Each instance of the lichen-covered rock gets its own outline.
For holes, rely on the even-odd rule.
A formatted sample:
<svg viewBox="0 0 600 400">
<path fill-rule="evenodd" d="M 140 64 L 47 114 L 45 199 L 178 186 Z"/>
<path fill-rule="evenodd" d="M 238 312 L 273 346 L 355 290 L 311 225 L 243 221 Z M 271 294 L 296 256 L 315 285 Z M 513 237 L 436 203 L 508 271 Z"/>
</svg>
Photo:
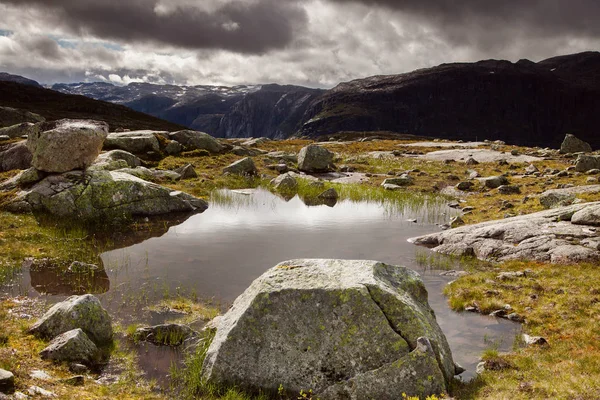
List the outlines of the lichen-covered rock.
<svg viewBox="0 0 600 400">
<path fill-rule="evenodd" d="M 73 218 L 88 221 L 101 221 L 105 222 L 110 219 L 137 216 L 150 216 L 181 212 L 203 212 L 209 206 L 205 201 L 184 193 L 167 188 L 138 178 L 127 173 L 115 171 L 90 171 L 86 173 L 78 170 L 60 175 L 52 175 L 39 182 L 30 188 L 19 192 L 14 201 L 5 207 L 9 210 L 28 210 L 58 217 Z"/>
<path fill-rule="evenodd" d="M 231 164 L 223 169 L 223 173 L 228 173 L 238 175 L 256 175 L 258 172 L 254 163 L 252 159 L 248 157 L 246 157 Z"/>
<path fill-rule="evenodd" d="M 600 169 L 600 156 L 596 155 L 597 156 L 591 155 L 579 155 L 576 161 L 575 170 L 578 172 L 586 172 L 593 169 Z"/>
<path fill-rule="evenodd" d="M 32 157 L 31 152 L 27 146 L 25 141 L 21 142 L 3 145 L 0 145 L 0 172 L 15 170 L 24 170 L 31 167 Z"/>
<path fill-rule="evenodd" d="M 275 190 L 286 191 L 292 191 L 296 190 L 298 186 L 298 182 L 294 177 L 287 173 L 278 176 L 269 182 L 273 186 Z"/>
<path fill-rule="evenodd" d="M 587 207 L 581 210 L 574 213 L 571 219 L 571 223 L 579 225 L 600 226 L 600 204 Z"/>
<path fill-rule="evenodd" d="M 33 156 L 32 161 L 32 166 L 39 170 L 52 173 L 61 173 L 77 169 L 84 169 L 91 165 L 99 154 L 108 133 L 108 125 L 104 122 L 89 120 L 74 120 L 65 119 L 57 121 L 44 123 L 37 125 L 28 136 L 27 145 Z"/>
<path fill-rule="evenodd" d="M 578 186 L 560 189 L 551 189 L 544 192 L 538 196 L 540 204 L 546 208 L 553 208 L 570 205 L 576 200 L 576 195 L 581 194 L 587 194 L 600 193 L 600 185 L 588 185 L 584 186 Z"/>
<path fill-rule="evenodd" d="M 178 142 L 189 150 L 206 150 L 214 154 L 219 153 L 225 150 L 225 146 L 209 134 L 202 132 L 190 130 L 185 130 L 181 131 L 175 132 L 169 134 L 169 138 Z"/>
<path fill-rule="evenodd" d="M 107 311 L 101 305 L 99 300 L 93 295 L 87 294 L 80 296 L 72 296 L 61 302 L 54 305 L 30 328 L 30 332 L 36 335 L 47 338 L 52 338 L 63 333 L 79 328 L 96 344 L 99 345 L 108 343 L 112 340 L 113 334 L 111 319 Z"/>
<path fill-rule="evenodd" d="M 437 252 L 459 256 L 475 256 L 480 259 L 488 261 L 531 260 L 555 263 L 596 262 L 600 259 L 600 253 L 596 239 L 600 240 L 600 233 L 590 225 L 581 225 L 584 221 L 589 224 L 600 203 L 596 202 L 562 207 L 530 214 L 464 226 L 442 232 L 409 239 L 413 243 L 433 248 Z M 573 215 L 579 215 L 576 220 L 572 221 Z"/>
<path fill-rule="evenodd" d="M 327 172 L 333 168 L 333 160 L 334 154 L 325 148 L 317 145 L 311 144 L 301 149 L 298 155 L 298 169 L 301 171 L 310 173 L 317 172 Z"/>
<path fill-rule="evenodd" d="M 135 131 L 115 133 L 110 133 L 104 143 L 104 148 L 108 150 L 113 149 L 119 149 L 138 155 L 142 155 L 151 152 L 160 152 L 160 143 L 156 136 L 165 133 L 160 131 L 141 130 L 139 131 Z"/>
<path fill-rule="evenodd" d="M 98 156 L 94 163 L 93 167 L 97 169 L 112 170 L 116 170 L 124 168 L 134 168 L 138 167 L 142 165 L 142 160 L 138 157 L 133 154 L 126 151 L 120 150 L 113 150 L 102 153 Z"/>
<path fill-rule="evenodd" d="M 61 362 L 76 362 L 88 365 L 93 364 L 98 356 L 98 348 L 89 338 L 82 329 L 78 328 L 63 333 L 55 337 L 40 353 L 41 358 Z"/>
<path fill-rule="evenodd" d="M 418 274 L 406 268 L 373 261 L 329 260 L 291 260 L 279 264 L 262 275 L 237 299 L 228 313 L 220 320 L 215 337 L 207 353 L 203 368 L 204 378 L 219 384 L 233 384 L 245 388 L 276 392 L 279 384 L 291 392 L 312 389 L 317 397 L 334 399 L 349 398 L 338 393 L 376 393 L 375 398 L 401 398 L 403 392 L 424 397 L 445 390 L 447 381 L 454 375 L 454 363 L 446 340 L 427 301 L 427 292 Z M 427 349 L 419 348 L 425 337 L 432 345 Z M 352 387 L 352 382 L 360 387 Z"/>
<path fill-rule="evenodd" d="M 10 138 L 18 138 L 23 137 L 28 135 L 35 130 L 35 124 L 26 122 L 2 128 L 0 128 L 0 136 L 7 136 Z"/>
<path fill-rule="evenodd" d="M 561 145 L 560 149 L 560 153 L 563 154 L 582 152 L 591 152 L 592 150 L 591 146 L 586 142 L 579 139 L 571 134 L 566 134 L 566 135 Z"/>
</svg>

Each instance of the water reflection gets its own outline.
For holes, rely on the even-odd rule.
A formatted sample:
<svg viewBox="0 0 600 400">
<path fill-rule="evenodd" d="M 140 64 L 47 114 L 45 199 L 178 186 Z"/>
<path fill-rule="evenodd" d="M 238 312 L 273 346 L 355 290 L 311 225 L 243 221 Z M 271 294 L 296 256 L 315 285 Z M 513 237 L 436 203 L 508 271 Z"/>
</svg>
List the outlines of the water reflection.
<svg viewBox="0 0 600 400">
<path fill-rule="evenodd" d="M 29 270 L 30 282 L 31 287 L 36 290 L 39 294 L 50 295 L 60 295 L 64 296 L 75 295 L 80 295 L 88 293 L 96 294 L 100 294 L 108 292 L 110 288 L 110 282 L 107 274 L 104 269 L 102 259 L 98 259 L 98 261 L 90 268 L 83 270 L 76 270 L 64 265 L 58 265 L 49 260 L 39 260 L 35 262 L 32 260 L 26 260 L 24 264 L 24 269 Z"/>
</svg>

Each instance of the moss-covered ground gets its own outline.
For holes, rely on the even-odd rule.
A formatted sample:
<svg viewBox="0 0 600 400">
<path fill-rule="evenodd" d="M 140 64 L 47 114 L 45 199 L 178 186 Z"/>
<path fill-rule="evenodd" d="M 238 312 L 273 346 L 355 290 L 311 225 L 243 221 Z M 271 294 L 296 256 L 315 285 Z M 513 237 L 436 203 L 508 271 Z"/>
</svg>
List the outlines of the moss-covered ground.
<svg viewBox="0 0 600 400">
<path fill-rule="evenodd" d="M 484 355 L 503 368 L 487 371 L 471 383 L 455 385 L 451 394 L 459 399 L 596 399 L 600 398 L 600 267 L 592 265 L 555 266 L 522 261 L 493 266 L 481 264 L 468 276 L 459 278 L 445 289 L 451 305 L 456 311 L 474 303 L 485 312 L 508 303 L 526 319 L 525 333 L 546 337 L 550 345 L 542 347 L 518 347 L 510 354 L 498 354 L 492 349 Z M 433 201 L 440 188 L 466 179 L 472 169 L 482 176 L 523 173 L 528 164 L 502 165 L 495 162 L 469 166 L 461 161 L 449 164 L 424 160 L 410 155 L 380 158 L 370 157 L 367 153 L 377 151 L 425 152 L 440 149 L 407 147 L 408 141 L 383 140 L 345 144 L 326 143 L 327 147 L 336 153 L 336 163 L 370 175 L 365 182 L 347 185 L 325 183 L 323 190 L 301 180 L 298 191 L 302 197 L 315 197 L 326 188 L 334 186 L 342 198 L 356 200 L 387 201 L 405 206 L 408 199 L 413 202 Z M 49 258 L 65 263 L 76 260 L 93 262 L 98 255 L 99 241 L 87 228 L 42 225 L 31 215 L 16 215 L 0 211 L 0 283 L 9 282 L 26 257 Z M 0 303 L 0 367 L 15 372 L 19 391 L 35 383 L 27 373 L 33 369 L 43 369 L 58 378 L 71 376 L 66 367 L 43 361 L 36 355 L 46 343 L 26 333 L 31 321 L 14 317 L 21 304 L 19 299 L 5 297 Z M 466 223 L 502 218 L 507 214 L 531 213 L 543 209 L 534 195 L 562 184 L 588 185 L 588 174 L 562 177 L 508 177 L 511 183 L 521 186 L 521 194 L 505 195 L 477 184 L 460 205 L 473 207 L 473 211 L 463 217 Z M 241 157 L 232 154 L 207 156 L 199 152 L 177 157 L 168 157 L 150 166 L 169 170 L 190 163 L 195 167 L 199 177 L 175 182 L 161 182 L 167 186 L 209 199 L 216 189 L 227 188 L 233 189 L 266 186 L 277 173 L 267 168 L 268 163 L 263 155 L 252 157 L 259 171 L 259 177 L 251 178 L 222 175 L 222 168 Z M 133 353 L 116 348 L 112 360 L 121 366 L 120 378 L 116 383 L 99 385 L 88 378 L 83 387 L 72 387 L 58 379 L 43 386 L 64 398 L 112 398 L 137 399 L 170 398 L 171 394 L 161 394 L 153 384 L 144 380 L 137 369 Z M 188 359 L 186 371 L 175 374 L 176 382 L 189 385 L 187 396 L 205 398 L 248 399 L 236 389 L 199 391 L 196 379 L 201 363 L 198 357 Z M 380 185 L 387 176 L 411 170 L 415 184 L 393 192 L 383 190 Z M 297 152 L 309 142 L 304 140 L 268 141 L 258 146 L 261 150 Z M 563 170 L 572 165 L 572 159 L 555 156 L 551 159 L 532 163 L 542 172 L 545 168 Z M 497 271 L 531 269 L 533 275 L 513 281 L 496 280 Z M 585 201 L 600 201 L 600 194 L 578 196 Z M 532 149 L 503 146 L 502 151 L 516 150 L 523 154 Z M 14 176 L 14 172 L 0 173 L 0 180 Z M 13 194 L 1 193 L 0 204 Z M 41 311 L 47 306 L 39 305 Z"/>
</svg>

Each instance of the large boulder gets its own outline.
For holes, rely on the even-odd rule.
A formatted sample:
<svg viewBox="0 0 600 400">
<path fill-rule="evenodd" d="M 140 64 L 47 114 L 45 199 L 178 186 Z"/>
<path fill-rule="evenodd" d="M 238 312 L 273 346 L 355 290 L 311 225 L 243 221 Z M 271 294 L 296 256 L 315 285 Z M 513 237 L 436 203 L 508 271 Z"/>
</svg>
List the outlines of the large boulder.
<svg viewBox="0 0 600 400">
<path fill-rule="evenodd" d="M 237 175 L 246 175 L 250 176 L 252 175 L 256 175 L 258 172 L 254 163 L 252 159 L 248 157 L 246 157 L 231 164 L 223 169 L 223 173 L 227 173 Z"/>
<path fill-rule="evenodd" d="M 560 264 L 582 262 L 598 262 L 600 258 L 599 246 L 600 232 L 593 226 L 600 201 L 556 208 L 526 215 L 463 226 L 441 232 L 410 239 L 413 243 L 433 248 L 436 252 L 458 256 L 474 256 L 485 261 L 498 262 L 513 260 L 532 260 Z"/>
<path fill-rule="evenodd" d="M 97 345 L 106 344 L 112 342 L 113 332 L 110 315 L 101 305 L 99 300 L 93 295 L 87 294 L 80 296 L 72 296 L 61 302 L 54 305 L 30 328 L 30 332 L 41 337 L 48 338 L 53 338 L 63 333 L 79 328 Z"/>
<path fill-rule="evenodd" d="M 55 337 L 40 353 L 41 358 L 61 362 L 76 362 L 88 365 L 93 364 L 98 356 L 98 348 L 89 338 L 82 329 L 78 328 L 63 333 Z"/>
<path fill-rule="evenodd" d="M 173 213 L 203 212 L 209 206 L 205 201 L 184 193 L 167 188 L 135 177 L 127 173 L 115 171 L 74 171 L 59 175 L 51 175 L 29 188 L 18 193 L 14 201 L 6 206 L 8 210 L 22 211 L 27 210 L 51 215 L 56 217 L 105 222 L 110 219 L 135 216 L 152 216 Z"/>
<path fill-rule="evenodd" d="M 427 292 L 418 274 L 406 268 L 372 261 L 332 260 L 291 260 L 279 264 L 262 275 L 235 301 L 231 309 L 221 319 L 203 365 L 203 376 L 211 382 L 274 393 L 280 385 L 291 393 L 312 389 L 316 396 L 331 399 L 364 398 L 353 394 L 369 392 L 368 397 L 382 399 L 396 399 L 405 394 L 424 396 L 446 391 L 446 383 L 454 374 L 454 365 L 448 344 L 427 301 Z"/>
<path fill-rule="evenodd" d="M 298 186 L 298 182 L 293 176 L 288 173 L 285 173 L 271 180 L 270 183 L 275 190 L 282 191 L 293 191 L 297 190 Z"/>
<path fill-rule="evenodd" d="M 566 134 L 566 135 L 561 145 L 560 149 L 560 153 L 563 154 L 582 152 L 591 152 L 592 150 L 591 146 L 586 142 L 579 139 L 571 134 Z"/>
<path fill-rule="evenodd" d="M 29 135 L 27 145 L 33 155 L 32 166 L 39 170 L 52 173 L 60 173 L 78 169 L 84 169 L 91 165 L 100 153 L 104 141 L 108 133 L 108 125 L 103 122 L 88 120 L 74 120 L 64 119 L 57 121 L 39 124 Z"/>
<path fill-rule="evenodd" d="M 199 149 L 202 150 L 206 150 L 214 154 L 222 152 L 226 148 L 219 141 L 207 133 L 190 130 L 185 130 L 181 131 L 175 132 L 169 134 L 170 139 L 178 142 L 184 146 L 189 150 Z"/>
<path fill-rule="evenodd" d="M 600 155 L 579 155 L 576 161 L 575 170 L 579 172 L 586 172 L 593 169 L 600 169 Z"/>
<path fill-rule="evenodd" d="M 24 170 L 31 167 L 32 157 L 31 152 L 24 141 L 17 143 L 13 143 L 5 145 L 0 145 L 0 172 L 15 170 Z"/>
<path fill-rule="evenodd" d="M 14 125 L 8 127 L 0 128 L 0 136 L 7 136 L 10 138 L 19 138 L 24 136 L 28 136 L 31 133 L 36 130 L 36 125 L 28 122 L 18 124 Z"/>
<path fill-rule="evenodd" d="M 317 145 L 311 144 L 301 149 L 298 155 L 298 169 L 301 171 L 310 173 L 317 172 L 327 172 L 333 168 L 333 162 L 334 154 L 325 148 Z"/>
<path fill-rule="evenodd" d="M 587 207 L 581 210 L 574 213 L 571 220 L 572 224 L 583 225 L 596 226 L 600 226 L 600 204 L 595 205 Z"/>
<path fill-rule="evenodd" d="M 161 131 L 141 130 L 139 131 L 135 131 L 115 133 L 110 133 L 104 143 L 104 148 L 108 150 L 113 149 L 119 149 L 138 155 L 143 155 L 149 152 L 160 152 L 160 144 L 157 135 L 165 134 L 167 133 Z"/>
</svg>

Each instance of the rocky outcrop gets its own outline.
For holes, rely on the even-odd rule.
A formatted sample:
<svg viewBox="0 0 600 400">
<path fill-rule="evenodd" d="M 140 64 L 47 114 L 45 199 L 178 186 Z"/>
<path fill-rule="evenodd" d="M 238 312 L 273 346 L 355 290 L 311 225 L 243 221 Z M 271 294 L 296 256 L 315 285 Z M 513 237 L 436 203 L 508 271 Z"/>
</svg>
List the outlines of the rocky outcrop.
<svg viewBox="0 0 600 400">
<path fill-rule="evenodd" d="M 91 165 L 96 159 L 108 134 L 108 125 L 103 122 L 87 120 L 64 120 L 40 124 L 29 134 L 27 145 L 32 154 L 32 166 L 39 170 L 52 173 L 61 173 L 77 169 L 84 169 Z"/>
<path fill-rule="evenodd" d="M 32 211 L 51 215 L 55 217 L 70 218 L 79 220 L 104 222 L 117 218 L 137 216 L 152 216 L 173 213 L 190 213 L 203 212 L 208 206 L 205 201 L 184 193 L 142 180 L 124 172 L 112 171 L 73 171 L 62 174 L 49 176 L 29 188 L 22 190 L 6 208 L 12 211 Z"/>
<path fill-rule="evenodd" d="M 44 122 L 45 118 L 38 114 L 33 113 L 24 109 L 18 109 L 10 107 L 0 107 L 0 126 L 4 127 L 8 127 L 23 123 L 33 123 Z"/>
<path fill-rule="evenodd" d="M 89 338 L 82 329 L 78 328 L 63 333 L 55 337 L 40 353 L 41 358 L 61 362 L 75 362 L 87 365 L 93 364 L 98 356 L 98 348 Z"/>
<path fill-rule="evenodd" d="M 333 169 L 333 160 L 334 154 L 325 148 L 314 144 L 311 144 L 301 149 L 298 155 L 298 170 L 309 173 L 326 172 Z"/>
<path fill-rule="evenodd" d="M 579 225 L 600 226 L 600 204 L 596 204 L 585 208 L 574 213 L 571 219 L 571 223 Z"/>
<path fill-rule="evenodd" d="M 182 131 L 174 132 L 169 134 L 169 138 L 178 142 L 184 146 L 188 150 L 206 150 L 214 154 L 222 153 L 226 147 L 213 137 L 207 133 L 189 130 L 184 130 Z"/>
<path fill-rule="evenodd" d="M 546 208 L 553 208 L 571 205 L 576 199 L 578 194 L 587 194 L 600 193 L 600 185 L 588 185 L 584 186 L 577 186 L 568 188 L 556 189 L 551 189 L 544 192 L 538 196 L 540 204 Z"/>
<path fill-rule="evenodd" d="M 111 150 L 113 151 L 104 152 L 98 156 L 94 163 L 93 168 L 98 169 L 111 170 L 115 170 L 125 168 L 134 168 L 138 167 L 142 165 L 142 160 L 138 157 L 126 151 L 120 150 Z"/>
<path fill-rule="evenodd" d="M 0 136 L 7 136 L 10 138 L 19 138 L 27 136 L 31 133 L 36 129 L 36 125 L 28 122 L 22 123 L 3 128 L 0 128 Z"/>
<path fill-rule="evenodd" d="M 115 149 L 119 149 L 138 155 L 143 155 L 149 152 L 160 152 L 160 145 L 156 135 L 161 134 L 167 135 L 167 132 L 145 130 L 143 131 L 137 131 L 114 133 L 109 134 L 104 143 L 104 149 L 108 150 Z"/>
<path fill-rule="evenodd" d="M 474 256 L 480 259 L 489 261 L 532 260 L 556 263 L 594 262 L 600 261 L 600 232 L 593 226 L 600 202 L 568 206 L 521 216 L 464 226 L 454 229 L 410 239 L 415 244 L 431 247 L 437 252 L 461 256 Z M 574 215 L 579 216 L 572 221 Z"/>
<path fill-rule="evenodd" d="M 238 298 L 219 322 L 215 336 L 208 350 L 203 369 L 204 377 L 210 382 L 275 393 L 280 385 L 292 393 L 311 388 L 317 397 L 332 399 L 361 398 L 364 392 L 375 398 L 401 398 L 403 393 L 425 397 L 446 390 L 446 383 L 455 373 L 452 356 L 446 340 L 427 301 L 427 292 L 418 274 L 406 268 L 372 261 L 328 260 L 291 260 L 279 264 L 262 275 Z"/>
<path fill-rule="evenodd" d="M 63 333 L 79 328 L 97 345 L 109 343 L 112 340 L 113 334 L 111 319 L 107 312 L 101 305 L 98 299 L 92 295 L 89 294 L 81 296 L 72 296 L 61 302 L 54 305 L 30 328 L 30 332 L 36 335 L 47 338 L 53 338 Z"/>
<path fill-rule="evenodd" d="M 567 134 L 561 145 L 560 150 L 560 154 L 565 154 L 583 152 L 591 152 L 592 150 L 591 146 L 588 143 L 581 140 L 571 134 Z"/>
<path fill-rule="evenodd" d="M 600 155 L 579 155 L 576 161 L 575 170 L 578 172 L 586 172 L 593 169 L 600 169 Z"/>
<path fill-rule="evenodd" d="M 31 167 L 32 155 L 25 142 L 21 142 L 17 143 L 13 143 L 5 145 L 0 145 L 0 172 L 15 170 L 24 170 Z"/>
</svg>

